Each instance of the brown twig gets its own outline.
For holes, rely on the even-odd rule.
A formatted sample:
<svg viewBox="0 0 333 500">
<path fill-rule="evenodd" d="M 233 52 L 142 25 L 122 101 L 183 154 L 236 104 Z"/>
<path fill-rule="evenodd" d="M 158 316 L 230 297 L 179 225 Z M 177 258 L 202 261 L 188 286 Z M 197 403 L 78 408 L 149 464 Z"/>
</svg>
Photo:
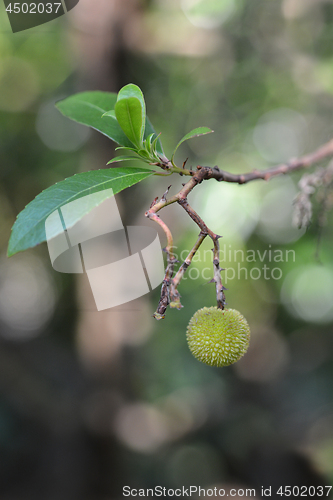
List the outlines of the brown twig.
<svg viewBox="0 0 333 500">
<path fill-rule="evenodd" d="M 271 167 L 264 170 L 255 170 L 251 172 L 243 174 L 233 174 L 220 169 L 216 166 L 212 168 L 206 167 L 201 168 L 208 169 L 204 179 L 214 179 L 220 182 L 224 181 L 225 182 L 244 184 L 254 180 L 262 179 L 267 180 L 278 175 L 287 174 L 300 169 L 309 167 L 332 155 L 333 157 L 333 139 L 322 146 L 315 151 L 298 159 L 294 159 L 286 163 Z M 193 172 L 187 169 L 178 169 L 184 175 L 192 176 Z"/>
<path fill-rule="evenodd" d="M 224 291 L 227 289 L 222 284 L 219 256 L 219 236 L 212 232 L 188 203 L 187 196 L 194 188 L 204 180 L 213 179 L 220 181 L 242 184 L 259 179 L 267 180 L 278 175 L 290 173 L 303 168 L 307 168 L 319 162 L 325 158 L 333 155 L 333 139 L 313 152 L 298 159 L 263 170 L 255 170 L 249 173 L 241 174 L 234 174 L 221 170 L 216 165 L 214 168 L 198 166 L 196 171 L 185 169 L 185 161 L 181 169 L 172 164 L 166 157 L 160 158 L 161 162 L 155 164 L 166 170 L 184 175 L 191 176 L 191 178 L 176 195 L 166 199 L 170 186 L 158 202 L 156 197 L 145 216 L 158 223 L 165 232 L 168 243 L 165 249 L 168 256 L 168 263 L 161 291 L 161 295 L 158 307 L 154 317 L 158 319 L 163 319 L 167 307 L 171 302 L 172 306 L 181 309 L 180 296 L 177 288 L 184 274 L 191 263 L 194 255 L 207 235 L 213 240 L 214 247 L 213 252 L 214 276 L 212 280 L 216 286 L 217 308 L 224 309 L 226 302 Z M 180 204 L 200 229 L 198 240 L 173 279 L 174 267 L 176 260 L 173 253 L 173 240 L 170 230 L 157 214 L 163 208 L 174 203 Z"/>
<path fill-rule="evenodd" d="M 167 254 L 167 266 L 164 279 L 162 285 L 160 298 L 158 306 L 156 311 L 153 316 L 158 320 L 164 319 L 166 309 L 170 302 L 169 291 L 169 285 L 174 273 L 174 266 L 177 261 L 173 253 L 173 238 L 170 230 L 168 227 L 157 214 L 153 212 L 154 202 L 151 208 L 146 212 L 146 216 L 150 219 L 158 223 L 165 233 L 167 238 L 167 245 L 164 250 Z M 165 195 L 162 196 L 165 198 Z"/>
<path fill-rule="evenodd" d="M 224 292 L 227 289 L 223 286 L 221 276 L 221 271 L 225 269 L 220 268 L 220 261 L 219 256 L 220 252 L 219 241 L 218 242 L 219 236 L 216 235 L 214 242 L 213 254 L 214 254 L 213 260 L 214 268 L 214 277 L 212 281 L 215 282 L 216 289 L 217 305 L 218 308 L 224 310 L 226 303 L 226 298 Z"/>
<path fill-rule="evenodd" d="M 212 281 L 216 283 L 216 289 L 217 307 L 224 310 L 225 304 L 225 297 L 224 290 L 226 290 L 223 285 L 220 272 L 221 272 L 219 256 L 220 249 L 218 240 L 220 236 L 211 231 L 197 213 L 190 206 L 186 198 L 178 200 L 178 202 L 186 211 L 192 219 L 200 228 L 203 235 L 207 235 L 212 239 L 214 246 L 213 250 L 214 254 L 213 262 L 214 266 L 214 277 Z"/>
<path fill-rule="evenodd" d="M 191 218 L 200 227 L 200 235 L 195 245 L 189 255 L 189 266 L 193 256 L 207 235 L 213 240 L 214 246 L 214 278 L 213 280 L 216 284 L 217 304 L 219 308 L 223 309 L 225 303 L 224 288 L 221 281 L 219 261 L 219 249 L 218 240 L 219 236 L 209 229 L 205 223 L 189 204 L 187 200 L 188 194 L 192 191 L 194 187 L 202 182 L 206 178 L 210 171 L 210 167 L 197 167 L 197 170 L 192 177 L 183 187 L 178 193 L 167 200 L 166 195 L 169 190 L 169 188 L 158 203 L 155 199 L 150 208 L 145 215 L 150 219 L 158 223 L 162 228 L 167 236 L 168 244 L 165 250 L 168 255 L 168 264 L 161 291 L 161 296 L 157 310 L 153 316 L 157 319 L 164 319 L 166 308 L 171 302 L 175 308 L 181 309 L 180 296 L 177 287 L 180 280 L 188 266 L 181 267 L 177 274 L 177 281 L 171 281 L 173 274 L 176 260 L 173 254 L 173 240 L 170 230 L 157 214 L 161 209 L 176 202 L 181 205 Z"/>
<path fill-rule="evenodd" d="M 186 271 L 192 262 L 194 256 L 207 235 L 207 233 L 200 232 L 197 241 L 193 247 L 180 267 L 174 278 L 171 280 L 170 287 L 170 307 L 174 308 L 181 309 L 182 307 L 180 300 L 180 295 L 177 288 L 181 281 Z"/>
</svg>

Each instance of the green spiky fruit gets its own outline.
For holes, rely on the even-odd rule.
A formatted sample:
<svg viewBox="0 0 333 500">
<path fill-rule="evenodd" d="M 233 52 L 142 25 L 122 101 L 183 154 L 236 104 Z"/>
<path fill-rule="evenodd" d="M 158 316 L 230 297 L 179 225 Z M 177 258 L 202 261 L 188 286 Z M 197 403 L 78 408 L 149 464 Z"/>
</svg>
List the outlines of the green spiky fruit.
<svg viewBox="0 0 333 500">
<path fill-rule="evenodd" d="M 245 318 L 238 311 L 233 309 L 223 310 L 213 307 L 208 308 L 204 307 L 196 312 L 191 319 L 187 328 L 187 339 L 189 347 L 193 355 L 199 360 L 207 365 L 220 367 L 229 365 L 239 360 L 246 352 L 249 346 L 250 332 L 249 326 Z"/>
</svg>

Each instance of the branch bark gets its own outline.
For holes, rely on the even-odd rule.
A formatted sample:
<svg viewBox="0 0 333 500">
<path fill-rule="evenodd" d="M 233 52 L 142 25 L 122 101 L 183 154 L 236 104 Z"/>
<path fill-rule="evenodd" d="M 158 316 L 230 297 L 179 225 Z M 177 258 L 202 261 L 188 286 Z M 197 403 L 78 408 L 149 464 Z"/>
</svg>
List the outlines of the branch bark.
<svg viewBox="0 0 333 500">
<path fill-rule="evenodd" d="M 207 176 L 211 169 L 208 167 L 197 167 L 197 170 L 191 178 L 176 195 L 167 200 L 166 196 L 169 190 L 170 186 L 164 194 L 159 202 L 157 197 L 152 203 L 150 208 L 145 214 L 147 218 L 153 220 L 161 226 L 166 235 L 168 243 L 166 250 L 168 257 L 168 263 L 161 290 L 161 295 L 157 309 L 153 316 L 157 319 L 164 319 L 166 310 L 168 305 L 174 308 L 180 309 L 182 307 L 180 301 L 180 295 L 177 288 L 186 270 L 191 263 L 194 255 L 207 235 L 212 239 L 214 246 L 214 257 L 213 261 L 214 267 L 214 277 L 211 281 L 216 283 L 217 308 L 224 309 L 225 303 L 224 288 L 220 274 L 221 270 L 219 260 L 219 245 L 218 240 L 220 236 L 211 231 L 200 217 L 189 204 L 187 200 L 188 195 L 196 185 L 200 184 Z M 178 272 L 174 279 L 172 279 L 176 260 L 173 253 L 173 240 L 170 230 L 157 214 L 161 209 L 176 202 L 181 205 L 191 218 L 200 228 L 200 233 L 197 241 L 192 250 Z"/>
<path fill-rule="evenodd" d="M 243 174 L 233 174 L 220 169 L 216 166 L 212 168 L 208 167 L 197 167 L 202 169 L 206 169 L 206 174 L 203 178 L 203 180 L 214 179 L 220 182 L 224 181 L 225 182 L 244 184 L 258 179 L 267 180 L 278 175 L 287 174 L 300 169 L 309 167 L 328 157 L 333 156 L 333 139 L 312 153 L 309 154 L 297 159 L 293 159 L 288 162 L 274 166 L 264 170 L 255 170 L 251 172 Z M 177 172 L 183 175 L 189 175 L 194 176 L 197 174 L 194 171 L 177 169 Z"/>
<path fill-rule="evenodd" d="M 333 139 L 315 151 L 298 159 L 294 159 L 287 163 L 278 165 L 261 171 L 257 170 L 244 174 L 234 174 L 221 170 L 216 166 L 212 168 L 198 165 L 196 171 L 181 169 L 175 166 L 167 169 L 171 172 L 192 177 L 176 195 L 167 200 L 166 196 L 169 190 L 170 186 L 159 201 L 155 199 L 145 215 L 159 224 L 166 234 L 168 244 L 165 250 L 168 256 L 168 263 L 161 291 L 161 296 L 157 310 L 154 314 L 155 319 L 163 319 L 168 305 L 176 309 L 181 309 L 180 295 L 177 288 L 187 269 L 191 263 L 194 255 L 207 235 L 212 239 L 214 245 L 213 252 L 214 277 L 212 281 L 216 286 L 217 308 L 224 309 L 226 302 L 224 291 L 226 290 L 222 282 L 219 255 L 219 236 L 212 232 L 201 218 L 188 203 L 187 196 L 194 188 L 204 180 L 213 179 L 220 181 L 242 184 L 259 179 L 267 180 L 278 175 L 290 173 L 296 170 L 309 167 L 328 157 L 333 155 Z M 176 202 L 183 207 L 190 217 L 200 227 L 200 233 L 196 243 L 174 277 L 174 265 L 176 261 L 173 252 L 173 240 L 170 230 L 157 214 L 163 208 Z"/>
</svg>

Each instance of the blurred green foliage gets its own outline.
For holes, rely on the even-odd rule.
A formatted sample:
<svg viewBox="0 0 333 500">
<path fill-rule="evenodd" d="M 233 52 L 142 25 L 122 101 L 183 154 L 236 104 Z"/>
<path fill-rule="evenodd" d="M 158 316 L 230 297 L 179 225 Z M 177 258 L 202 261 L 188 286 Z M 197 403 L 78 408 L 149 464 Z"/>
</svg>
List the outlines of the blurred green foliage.
<svg viewBox="0 0 333 500">
<path fill-rule="evenodd" d="M 331 213 L 320 237 L 319 263 L 315 256 L 320 231 L 316 218 L 322 203 L 314 198 L 314 222 L 306 232 L 291 228 L 292 203 L 301 173 L 279 179 L 236 186 L 210 181 L 195 189 L 188 200 L 215 232 L 223 235 L 221 246 L 226 248 L 225 268 L 280 268 L 281 279 L 244 279 L 245 272 L 227 282 L 227 305 L 242 312 L 252 328 L 250 351 L 237 365 L 217 370 L 196 362 L 187 348 L 185 336 L 187 321 L 199 307 L 215 305 L 214 285 L 208 284 L 210 242 L 204 241 L 202 259 L 193 263 L 193 278 L 181 282 L 182 311 L 169 311 L 163 323 L 150 318 L 159 299 L 158 289 L 149 296 L 149 306 L 133 305 L 145 313 L 136 312 L 132 323 L 117 329 L 117 312 L 108 321 L 88 319 L 80 298 L 85 284 L 72 278 L 52 272 L 44 246 L 30 253 L 38 260 L 21 263 L 29 268 L 29 282 L 15 271 L 2 257 L 0 283 L 1 365 L 0 440 L 4 478 L 0 484 L 3 498 L 111 498 L 120 496 L 123 484 L 139 487 L 221 484 L 256 487 L 329 484 L 333 479 L 333 362 L 333 303 L 332 218 Z M 116 68 L 118 88 L 103 88 L 114 92 L 131 81 L 144 91 L 148 113 L 168 157 L 183 134 L 199 126 L 211 127 L 216 133 L 180 145 L 176 158 L 177 165 L 188 157 L 188 165 L 215 165 L 237 173 L 265 167 L 311 151 L 333 137 L 333 4 L 324 0 L 264 0 L 212 2 L 152 0 L 141 5 L 135 44 L 123 46 Z M 46 26 L 12 36 L 0 11 L 4 29 L 0 35 L 0 149 L 1 157 L 0 204 L 1 244 L 4 255 L 14 217 L 39 192 L 55 182 L 86 168 L 103 168 L 113 149 L 95 135 L 83 136 L 81 130 L 65 152 L 53 141 L 57 131 L 42 136 L 46 126 L 36 127 L 44 104 L 81 90 L 80 72 L 68 34 L 77 31 L 76 23 L 60 19 Z M 167 180 L 149 179 L 120 199 L 126 221 L 139 224 L 152 200 L 166 190 Z M 198 231 L 179 207 L 171 206 L 160 213 L 173 230 L 178 254 L 194 245 Z M 54 298 L 47 319 L 29 315 L 36 305 L 31 296 L 42 300 L 43 295 Z M 20 314 L 17 302 L 34 322 L 26 331 L 18 321 Z M 114 356 L 103 358 L 103 351 L 118 338 Z M 268 251 L 282 251 L 283 262 L 270 261 Z M 252 263 L 241 257 L 254 250 L 258 258 Z M 178 191 L 183 179 L 174 179 L 170 194 Z M 295 251 L 295 259 L 286 260 L 287 250 Z M 14 302 L 7 290 L 15 291 Z"/>
</svg>

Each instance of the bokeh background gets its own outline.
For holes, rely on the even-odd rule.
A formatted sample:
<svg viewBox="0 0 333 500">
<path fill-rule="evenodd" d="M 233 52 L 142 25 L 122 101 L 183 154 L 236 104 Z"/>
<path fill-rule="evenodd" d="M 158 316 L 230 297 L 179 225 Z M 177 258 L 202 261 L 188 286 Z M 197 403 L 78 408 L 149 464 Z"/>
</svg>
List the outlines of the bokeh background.
<svg viewBox="0 0 333 500">
<path fill-rule="evenodd" d="M 328 213 L 326 227 L 320 227 L 322 199 L 314 197 L 314 221 L 307 231 L 292 227 L 292 206 L 301 174 L 241 186 L 208 181 L 196 189 L 188 200 L 213 230 L 222 235 L 223 267 L 228 268 L 227 305 L 241 311 L 251 324 L 252 340 L 248 354 L 233 366 L 222 369 L 211 368 L 196 361 L 187 348 L 185 333 L 188 320 L 199 307 L 215 305 L 214 286 L 206 283 L 212 276 L 210 242 L 205 242 L 189 276 L 181 285 L 183 310 L 169 311 L 163 323 L 151 318 L 158 301 L 158 291 L 119 308 L 97 313 L 86 278 L 56 273 L 51 266 L 45 244 L 7 260 L 6 249 L 14 218 L 42 189 L 77 172 L 103 168 L 115 152 L 111 141 L 62 117 L 54 107 L 54 102 L 77 91 L 98 89 L 116 92 L 131 81 L 143 89 L 150 119 L 161 136 L 167 156 L 184 133 L 203 124 L 216 133 L 184 143 L 176 154 L 179 165 L 188 157 L 188 165 L 214 165 L 238 173 L 266 167 L 312 151 L 333 137 L 333 2 L 325 0 L 82 0 L 68 15 L 36 28 L 12 34 L 3 3 L 0 8 L 0 496 L 1 500 L 106 500 L 121 498 L 123 485 L 139 488 L 196 486 L 251 489 L 271 486 L 273 499 L 279 486 L 330 485 L 333 480 L 333 293 L 332 218 Z M 147 224 L 143 214 L 155 197 L 163 194 L 171 179 L 153 178 L 116 196 L 124 224 Z M 191 248 L 199 232 L 179 206 L 165 208 L 163 217 L 173 230 L 178 253 Z M 172 179 L 172 195 L 180 189 L 182 178 Z"/>
</svg>

